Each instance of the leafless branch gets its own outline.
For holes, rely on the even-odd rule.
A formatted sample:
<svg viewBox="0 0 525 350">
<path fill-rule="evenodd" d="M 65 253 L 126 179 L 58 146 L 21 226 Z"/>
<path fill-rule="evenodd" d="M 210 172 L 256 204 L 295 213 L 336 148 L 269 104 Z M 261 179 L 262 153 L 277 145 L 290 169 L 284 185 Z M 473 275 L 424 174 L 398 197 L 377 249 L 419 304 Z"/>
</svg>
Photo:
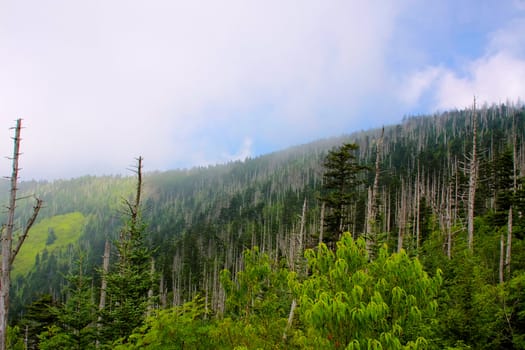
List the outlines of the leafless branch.
<svg viewBox="0 0 525 350">
<path fill-rule="evenodd" d="M 16 256 L 18 253 L 23 243 L 27 237 L 29 232 L 35 221 L 42 206 L 43 202 L 44 201 L 38 198 L 34 198 L 36 199 L 36 203 L 34 207 L 33 208 L 33 214 L 28 220 L 22 234 L 19 237 L 15 248 L 14 248 L 10 257 L 10 264 L 12 265 Z"/>
</svg>

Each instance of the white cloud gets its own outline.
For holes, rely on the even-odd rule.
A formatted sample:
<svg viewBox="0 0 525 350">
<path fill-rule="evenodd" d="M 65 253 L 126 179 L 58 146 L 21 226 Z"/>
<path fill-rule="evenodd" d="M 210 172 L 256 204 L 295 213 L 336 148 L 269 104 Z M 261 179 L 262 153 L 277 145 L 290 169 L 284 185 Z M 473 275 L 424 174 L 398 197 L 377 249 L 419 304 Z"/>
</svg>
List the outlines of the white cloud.
<svg viewBox="0 0 525 350">
<path fill-rule="evenodd" d="M 508 101 L 517 101 L 524 98 L 525 89 L 525 18 L 516 18 L 489 35 L 483 56 L 470 60 L 465 60 L 461 66 L 455 69 L 441 65 L 437 66 L 429 66 L 411 73 L 404 80 L 397 97 L 409 108 L 421 102 L 422 96 L 430 96 L 432 108 L 442 110 L 453 108 L 464 108 L 471 105 L 474 95 L 482 103 L 498 103 Z"/>
<path fill-rule="evenodd" d="M 435 86 L 436 81 L 447 71 L 442 67 L 434 67 L 427 67 L 408 76 L 402 84 L 403 85 L 399 91 L 399 97 L 405 104 L 410 105 L 415 104 L 428 89 L 436 87 Z"/>
<path fill-rule="evenodd" d="M 508 23 L 504 23 L 502 28 L 491 34 L 489 38 L 488 51 L 492 54 L 503 52 L 520 57 L 525 57 L 525 18 L 517 18 L 512 20 Z"/>
<path fill-rule="evenodd" d="M 461 78 L 449 71 L 441 77 L 436 93 L 436 105 L 438 109 L 455 108 L 463 108 L 470 105 L 474 95 L 479 102 L 496 103 L 504 102 L 508 100 L 515 101 L 523 97 L 525 90 L 525 60 L 521 60 L 506 53 L 499 53 L 492 56 L 482 58 L 471 63 L 468 68 L 469 76 Z"/>
<path fill-rule="evenodd" d="M 503 26 L 488 36 L 485 53 L 477 58 L 466 57 L 460 67 L 449 65 L 444 54 L 444 62 L 431 60 L 434 54 L 454 46 L 446 43 L 456 28 L 470 27 L 475 19 L 491 20 L 489 8 L 464 5 L 456 6 L 457 1 L 420 6 L 417 1 L 327 1 L 305 0 L 251 2 L 242 0 L 210 1 L 127 0 L 78 2 L 62 0 L 22 1 L 4 3 L 0 12 L 0 156 L 11 151 L 9 128 L 17 117 L 25 117 L 23 174 L 27 178 L 51 178 L 123 172 L 135 156 L 144 155 L 147 169 L 164 169 L 214 163 L 251 156 L 319 138 L 398 121 L 412 106 L 425 105 L 425 109 L 469 106 L 473 95 L 489 101 L 513 98 L 523 93 L 524 23 L 517 14 L 505 22 L 508 7 L 496 18 Z M 0 176 L 9 173 L 8 162 L 0 163 Z M 405 75 L 402 85 L 396 78 Z"/>
<path fill-rule="evenodd" d="M 14 118 L 23 117 L 27 123 L 24 164 L 26 177 L 45 177 L 76 176 L 87 173 L 120 173 L 134 156 L 142 154 L 149 169 L 196 165 L 196 159 L 218 159 L 228 153 L 232 138 L 239 142 L 246 135 L 252 135 L 251 153 L 257 152 L 257 144 L 283 147 L 335 132 L 356 122 L 362 99 L 382 82 L 385 72 L 385 51 L 399 7 L 396 3 L 348 1 L 321 2 L 315 1 L 276 1 L 252 2 L 237 0 L 223 2 L 207 1 L 98 1 L 78 2 L 51 0 L 42 2 L 22 1 L 6 4 L 0 16 L 0 128 L 6 129 Z M 211 126 L 229 131 L 213 140 L 202 132 Z M 0 150 L 9 149 L 9 137 L 1 133 Z M 332 113 L 323 113 L 327 109 L 338 109 Z"/>
<path fill-rule="evenodd" d="M 525 0 L 513 0 L 513 4 L 516 9 L 520 10 L 525 11 Z"/>
<path fill-rule="evenodd" d="M 253 156 L 252 145 L 253 147 L 253 142 L 251 138 L 247 137 L 245 138 L 244 138 L 243 142 L 239 150 L 234 154 L 224 154 L 223 157 L 222 161 L 236 161 L 238 160 L 243 161 Z"/>
</svg>

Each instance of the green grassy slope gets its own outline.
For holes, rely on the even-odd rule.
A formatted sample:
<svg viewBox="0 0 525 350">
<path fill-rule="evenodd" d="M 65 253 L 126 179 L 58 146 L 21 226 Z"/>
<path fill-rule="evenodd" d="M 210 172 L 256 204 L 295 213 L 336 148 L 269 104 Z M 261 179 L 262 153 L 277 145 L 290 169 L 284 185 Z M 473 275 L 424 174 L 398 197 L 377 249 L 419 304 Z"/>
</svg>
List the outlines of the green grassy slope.
<svg viewBox="0 0 525 350">
<path fill-rule="evenodd" d="M 59 215 L 43 219 L 31 229 L 28 236 L 15 260 L 13 270 L 13 276 L 24 275 L 28 273 L 34 266 L 36 255 L 46 249 L 50 252 L 63 247 L 67 247 L 70 244 L 77 242 L 83 232 L 83 228 L 87 218 L 81 212 L 74 212 L 69 214 Z M 47 244 L 49 232 L 52 228 L 56 237 L 53 243 Z"/>
</svg>

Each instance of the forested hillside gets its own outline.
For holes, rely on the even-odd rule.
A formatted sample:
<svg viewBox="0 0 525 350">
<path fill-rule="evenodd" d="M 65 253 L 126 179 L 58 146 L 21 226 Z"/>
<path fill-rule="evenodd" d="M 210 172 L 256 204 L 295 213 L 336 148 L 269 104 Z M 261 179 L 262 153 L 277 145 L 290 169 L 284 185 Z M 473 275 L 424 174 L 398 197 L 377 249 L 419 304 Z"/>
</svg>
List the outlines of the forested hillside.
<svg viewBox="0 0 525 350">
<path fill-rule="evenodd" d="M 525 108 L 520 105 L 500 105 L 405 118 L 401 124 L 314 142 L 252 159 L 215 166 L 150 173 L 145 159 L 139 224 L 133 220 L 133 205 L 136 192 L 136 177 L 87 177 L 49 182 L 23 182 L 20 187 L 21 197 L 34 194 L 45 201 L 34 231 L 23 246 L 14 265 L 11 300 L 12 342 L 32 348 L 91 348 L 98 347 L 145 348 L 324 348 L 328 349 L 399 348 L 525 348 L 525 251 L 523 246 L 525 199 Z M 108 269 L 122 269 L 123 232 L 127 232 L 148 250 L 140 255 L 143 276 L 149 276 L 147 311 L 139 316 L 138 327 L 125 334 L 96 332 L 111 326 L 92 318 L 82 325 L 57 315 L 78 312 L 89 303 L 90 315 L 98 314 L 105 242 L 112 243 Z M 345 210 L 344 234 L 332 247 L 321 242 L 329 233 L 323 223 L 330 209 L 323 206 L 325 160 L 328 154 L 345 143 L 356 143 L 355 160 L 367 169 L 361 172 L 351 202 Z M 20 199 L 18 225 L 30 214 L 31 203 Z M 9 184 L 1 182 L 0 203 L 7 203 Z"/>
</svg>

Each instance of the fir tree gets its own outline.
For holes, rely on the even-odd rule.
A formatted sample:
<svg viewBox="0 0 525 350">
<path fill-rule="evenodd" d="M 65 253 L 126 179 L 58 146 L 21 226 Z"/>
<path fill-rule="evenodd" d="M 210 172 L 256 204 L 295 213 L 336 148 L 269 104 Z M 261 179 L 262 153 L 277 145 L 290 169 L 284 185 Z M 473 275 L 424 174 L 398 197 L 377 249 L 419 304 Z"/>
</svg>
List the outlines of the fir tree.
<svg viewBox="0 0 525 350">
<path fill-rule="evenodd" d="M 145 243 L 146 226 L 142 219 L 140 206 L 141 202 L 142 182 L 142 158 L 139 158 L 136 172 L 138 177 L 136 197 L 133 203 L 126 200 L 128 220 L 122 228 L 118 239 L 115 243 L 118 256 L 118 260 L 106 276 L 107 286 L 107 303 L 101 311 L 100 330 L 101 341 L 109 344 L 113 341 L 125 338 L 131 334 L 134 329 L 143 323 L 148 305 L 148 292 L 152 287 L 150 268 L 151 258 L 151 252 Z"/>
<path fill-rule="evenodd" d="M 77 267 L 75 272 L 67 276 L 69 286 L 66 294 L 67 298 L 65 304 L 51 308 L 52 313 L 56 315 L 57 322 L 40 335 L 40 349 L 95 349 L 96 323 L 96 306 L 93 299 L 93 292 L 90 277 L 86 276 L 85 271 L 85 257 L 81 251 L 77 263 Z"/>
<path fill-rule="evenodd" d="M 56 324 L 57 320 L 56 313 L 52 311 L 56 305 L 51 295 L 47 294 L 43 294 L 36 300 L 27 307 L 27 312 L 20 323 L 20 330 L 24 337 L 25 349 L 38 349 L 39 336 L 42 332 Z"/>
<path fill-rule="evenodd" d="M 358 149 L 358 145 L 353 143 L 346 143 L 341 146 L 329 152 L 324 161 L 324 166 L 326 170 L 323 177 L 323 193 L 320 198 L 328 210 L 324 219 L 325 231 L 326 233 L 323 239 L 331 248 L 334 244 L 344 231 L 349 231 L 351 222 L 350 217 L 350 207 L 354 202 L 358 192 L 358 188 L 363 182 L 360 175 L 368 167 L 358 164 L 355 153 Z"/>
</svg>

